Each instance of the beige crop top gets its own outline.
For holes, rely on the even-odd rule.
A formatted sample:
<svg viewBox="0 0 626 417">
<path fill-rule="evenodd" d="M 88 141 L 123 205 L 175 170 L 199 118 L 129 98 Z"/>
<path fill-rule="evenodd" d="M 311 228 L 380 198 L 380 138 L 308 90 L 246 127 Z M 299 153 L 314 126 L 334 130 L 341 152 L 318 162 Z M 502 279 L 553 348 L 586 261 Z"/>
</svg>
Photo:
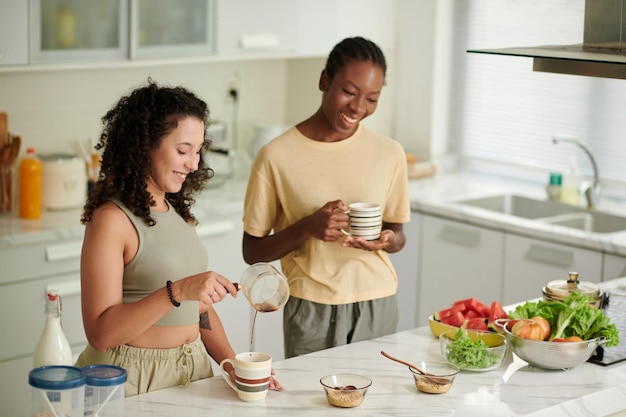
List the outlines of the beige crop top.
<svg viewBox="0 0 626 417">
<path fill-rule="evenodd" d="M 112 200 L 130 219 L 138 233 L 139 239 L 138 251 L 132 261 L 125 266 L 123 277 L 123 302 L 126 304 L 138 301 L 153 292 L 165 286 L 167 280 L 175 281 L 188 276 L 207 271 L 208 263 L 208 254 L 204 246 L 197 236 L 194 226 L 184 221 L 180 215 L 170 206 L 168 212 L 158 212 L 152 211 L 151 215 L 156 222 L 155 226 L 149 226 L 140 218 L 136 216 L 122 203 L 118 200 Z M 199 322 L 199 307 L 197 301 L 182 301 L 180 307 L 173 308 L 154 325 L 160 326 L 178 326 L 191 324 Z"/>
</svg>

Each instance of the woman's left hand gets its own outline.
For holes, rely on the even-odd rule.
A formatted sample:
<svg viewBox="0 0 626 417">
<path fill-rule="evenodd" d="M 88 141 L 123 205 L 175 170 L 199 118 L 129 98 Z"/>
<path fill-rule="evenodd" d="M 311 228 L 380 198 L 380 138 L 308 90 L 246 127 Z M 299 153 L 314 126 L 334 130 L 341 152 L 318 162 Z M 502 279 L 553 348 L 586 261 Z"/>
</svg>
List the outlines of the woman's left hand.
<svg viewBox="0 0 626 417">
<path fill-rule="evenodd" d="M 394 242 L 395 236 L 395 232 L 390 229 L 386 229 L 381 232 L 380 237 L 376 240 L 366 240 L 362 238 L 350 236 L 346 236 L 342 244 L 343 247 L 349 247 L 371 251 L 380 250 L 384 249 L 388 247 Z"/>
<path fill-rule="evenodd" d="M 269 387 L 270 390 L 279 391 L 283 391 L 284 387 L 276 380 L 275 375 L 275 371 L 272 367 L 271 373 Z"/>
</svg>

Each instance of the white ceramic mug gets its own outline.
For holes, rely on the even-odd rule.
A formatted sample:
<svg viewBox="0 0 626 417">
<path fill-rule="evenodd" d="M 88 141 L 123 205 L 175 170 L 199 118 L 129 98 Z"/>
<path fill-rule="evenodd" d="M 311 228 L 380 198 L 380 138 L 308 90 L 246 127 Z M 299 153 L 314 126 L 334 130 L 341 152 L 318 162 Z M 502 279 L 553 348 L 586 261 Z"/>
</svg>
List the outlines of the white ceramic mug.
<svg viewBox="0 0 626 417">
<path fill-rule="evenodd" d="M 348 231 L 341 229 L 342 232 L 347 236 L 359 237 L 368 240 L 377 240 L 380 236 L 382 225 L 382 209 L 379 204 L 366 202 L 350 203 L 348 212 L 350 219 L 350 230 Z"/>
<path fill-rule="evenodd" d="M 270 382 L 272 358 L 269 354 L 258 352 L 244 352 L 236 355 L 234 360 L 229 358 L 223 360 L 220 364 L 222 375 L 225 380 L 236 392 L 240 400 L 250 402 L 261 401 L 266 397 Z M 229 374 L 224 368 L 225 363 L 231 363 L 235 371 L 235 384 L 231 379 Z"/>
</svg>

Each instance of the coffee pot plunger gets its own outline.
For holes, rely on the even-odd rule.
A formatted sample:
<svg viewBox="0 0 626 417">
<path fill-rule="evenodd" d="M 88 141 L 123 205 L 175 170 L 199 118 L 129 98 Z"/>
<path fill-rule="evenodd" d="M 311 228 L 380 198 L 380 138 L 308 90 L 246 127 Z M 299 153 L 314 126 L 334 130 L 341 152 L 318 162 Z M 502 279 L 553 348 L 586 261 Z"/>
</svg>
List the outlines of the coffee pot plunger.
<svg viewBox="0 0 626 417">
<path fill-rule="evenodd" d="M 272 264 L 260 262 L 249 266 L 242 275 L 241 282 L 236 284 L 238 290 L 242 291 L 254 309 L 261 312 L 269 312 L 278 310 L 285 305 L 289 297 L 289 287 L 286 277 L 277 269 Z"/>
</svg>

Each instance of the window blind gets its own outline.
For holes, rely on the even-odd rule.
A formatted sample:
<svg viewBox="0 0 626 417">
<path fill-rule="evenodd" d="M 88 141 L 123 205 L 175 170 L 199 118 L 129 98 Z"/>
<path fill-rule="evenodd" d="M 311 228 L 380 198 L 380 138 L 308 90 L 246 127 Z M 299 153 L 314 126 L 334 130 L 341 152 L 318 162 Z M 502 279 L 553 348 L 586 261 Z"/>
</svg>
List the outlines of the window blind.
<svg viewBox="0 0 626 417">
<path fill-rule="evenodd" d="M 626 108 L 626 81 L 592 77 L 536 72 L 532 71 L 532 58 L 500 56 L 466 53 L 468 49 L 569 44 L 582 43 L 584 26 L 584 0 L 474 0 L 454 2 L 453 46 L 450 97 L 449 151 L 460 155 L 555 171 L 567 172 L 571 154 L 575 156 L 579 173 L 586 176 L 592 176 L 592 167 L 587 157 L 581 149 L 570 143 L 552 144 L 553 135 L 565 135 L 577 138 L 588 146 L 598 162 L 601 178 L 607 180 L 626 181 L 626 140 L 622 139 Z"/>
</svg>

